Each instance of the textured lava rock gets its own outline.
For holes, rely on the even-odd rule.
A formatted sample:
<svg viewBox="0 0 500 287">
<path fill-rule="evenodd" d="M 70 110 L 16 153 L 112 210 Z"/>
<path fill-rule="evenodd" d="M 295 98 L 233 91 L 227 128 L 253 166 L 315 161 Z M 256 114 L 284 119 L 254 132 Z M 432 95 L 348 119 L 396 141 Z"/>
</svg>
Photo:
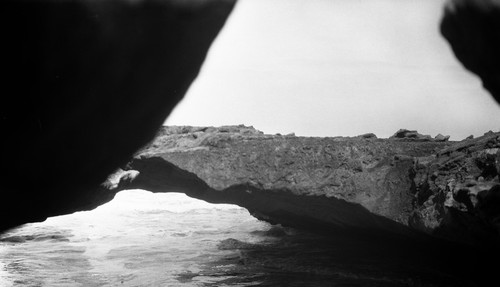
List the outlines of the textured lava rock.
<svg viewBox="0 0 500 287">
<path fill-rule="evenodd" d="M 2 37 L 2 74 L 3 102 L 0 108 L 0 119 L 2 159 L 0 163 L 1 171 L 0 230 L 22 223 L 43 220 L 47 217 L 95 207 L 113 198 L 115 193 L 100 185 L 117 167 L 128 161 L 135 151 L 152 139 L 172 109 L 181 98 L 197 74 L 211 43 L 223 25 L 234 4 L 234 0 L 101 0 L 97 1 L 75 0 L 70 1 L 48 0 L 22 1 L 14 0 L 1 2 L 0 26 Z"/>
<path fill-rule="evenodd" d="M 128 164 L 128 168 L 139 172 L 126 188 L 141 188 L 157 192 L 178 191 L 213 203 L 233 203 L 247 208 L 258 218 L 283 225 L 326 232 L 387 232 L 410 236 L 416 230 L 456 240 L 471 242 L 495 240 L 498 221 L 498 150 L 500 133 L 492 133 L 476 139 L 459 142 L 431 141 L 418 141 L 413 138 L 379 139 L 371 137 L 333 138 L 290 137 L 264 134 L 250 127 L 233 126 L 220 128 L 206 127 L 164 127 L 155 140 Z"/>
<path fill-rule="evenodd" d="M 260 218 L 290 225 L 316 229 L 345 228 L 387 230 L 407 234 L 406 226 L 436 234 L 468 240 L 491 238 L 498 231 L 498 159 L 495 134 L 451 145 L 441 138 L 417 140 L 404 136 L 391 141 L 378 139 L 369 133 L 356 139 L 306 139 L 293 136 L 267 136 L 248 128 L 181 128 L 181 132 L 169 130 L 129 165 L 140 172 L 120 171 L 102 185 L 107 176 L 152 138 L 163 121 L 196 76 L 210 44 L 224 23 L 234 4 L 233 0 L 105 0 L 99 1 L 15 0 L 2 2 L 0 12 L 2 39 L 4 104 L 0 106 L 0 125 L 2 136 L 0 230 L 22 223 L 43 220 L 48 216 L 92 208 L 112 199 L 117 190 L 136 185 L 156 191 L 178 190 L 214 202 L 233 202 L 249 208 Z M 448 3 L 441 25 L 441 31 L 464 66 L 479 75 L 487 89 L 499 100 L 499 6 L 496 0 L 455 0 Z"/>
<path fill-rule="evenodd" d="M 415 209 L 410 224 L 416 228 L 445 236 L 459 238 L 464 241 L 473 242 L 492 240 L 498 240 L 500 229 L 500 186 L 499 182 L 500 144 L 500 133 L 486 133 L 485 135 L 476 139 L 468 139 L 452 145 L 429 157 L 415 159 L 415 173 L 413 177 L 416 194 Z"/>
</svg>

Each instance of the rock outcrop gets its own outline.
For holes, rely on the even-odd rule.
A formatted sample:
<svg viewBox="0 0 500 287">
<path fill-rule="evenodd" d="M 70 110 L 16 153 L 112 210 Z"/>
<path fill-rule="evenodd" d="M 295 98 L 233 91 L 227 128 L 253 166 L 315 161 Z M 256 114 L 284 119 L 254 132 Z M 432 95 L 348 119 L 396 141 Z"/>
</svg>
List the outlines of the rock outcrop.
<svg viewBox="0 0 500 287">
<path fill-rule="evenodd" d="M 500 185 L 499 181 L 500 167 L 500 133 L 490 132 L 476 139 L 468 139 L 454 144 L 429 157 L 415 159 L 414 173 L 412 177 L 415 185 L 415 209 L 409 224 L 418 229 L 447 237 L 453 237 L 467 242 L 482 241 L 497 241 L 500 234 Z"/>
<path fill-rule="evenodd" d="M 140 188 L 156 192 L 183 192 L 193 197 L 216 203 L 232 203 L 246 208 L 257 218 L 282 225 L 322 232 L 381 233 L 415 236 L 417 231 L 459 241 L 476 242 L 498 239 L 499 181 L 500 133 L 492 133 L 476 139 L 459 142 L 433 141 L 416 141 L 412 138 L 378 139 L 374 137 L 324 138 L 266 135 L 250 127 L 241 126 L 217 127 L 164 127 L 152 143 L 136 155 L 126 168 L 137 173 L 119 188 Z"/>
<path fill-rule="evenodd" d="M 401 140 L 425 141 L 448 141 L 450 137 L 449 135 L 445 136 L 441 134 L 436 135 L 433 139 L 430 135 L 425 135 L 421 134 L 414 130 L 400 129 L 394 135 L 390 137 L 390 139 Z"/>
<path fill-rule="evenodd" d="M 261 134 L 252 129 L 230 128 L 214 130 L 187 128 L 185 133 L 169 130 L 152 146 L 129 165 L 138 172 L 119 173 L 101 185 L 117 167 L 129 161 L 132 154 L 152 139 L 168 114 L 182 97 L 197 74 L 211 44 L 233 8 L 235 0 L 104 0 L 98 1 L 2 0 L 0 23 L 2 34 L 4 104 L 0 107 L 0 126 L 2 137 L 0 231 L 23 223 L 43 220 L 47 217 L 93 208 L 112 199 L 117 191 L 128 186 L 142 186 L 155 191 L 173 191 L 170 187 L 213 202 L 233 202 L 248 207 L 260 218 L 304 227 L 321 226 L 326 228 L 383 229 L 406 233 L 405 226 L 445 236 L 460 232 L 460 238 L 490 238 L 497 230 L 497 178 L 492 167 L 496 144 L 495 134 L 459 143 L 449 143 L 446 136 L 414 138 L 410 134 L 394 140 L 377 139 L 372 133 L 355 138 L 305 139 L 291 135 L 274 137 Z M 494 0 L 450 0 L 441 23 L 441 32 L 450 43 L 455 54 L 465 67 L 480 76 L 486 88 L 500 102 L 499 56 L 499 3 Z M 297 198 L 308 204 L 297 205 Z M 301 162 L 289 160 L 296 155 Z"/>
<path fill-rule="evenodd" d="M 0 211 L 0 230 L 23 223 L 43 220 L 47 217 L 93 208 L 113 198 L 114 192 L 106 192 L 107 188 L 98 187 L 119 165 L 126 163 L 137 150 L 149 142 L 197 75 L 209 48 L 233 8 L 235 0 L 100 0 L 96 1 L 78 0 L 67 1 L 51 0 L 8 0 L 1 2 L 0 28 L 2 33 L 2 76 L 3 102 L 0 109 L 0 122 L 2 159 L 0 163 L 1 186 Z"/>
</svg>

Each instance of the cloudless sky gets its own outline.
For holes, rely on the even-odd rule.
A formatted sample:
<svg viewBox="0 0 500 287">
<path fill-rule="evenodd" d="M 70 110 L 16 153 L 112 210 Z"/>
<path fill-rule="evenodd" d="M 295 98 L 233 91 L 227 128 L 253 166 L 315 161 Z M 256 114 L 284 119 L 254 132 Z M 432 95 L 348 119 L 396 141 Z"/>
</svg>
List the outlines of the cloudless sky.
<svg viewBox="0 0 500 287">
<path fill-rule="evenodd" d="M 239 0 L 227 23 L 212 46 L 201 72 L 183 100 L 165 122 L 166 125 L 218 126 L 243 124 L 250 125 L 267 133 L 294 133 L 301 136 L 353 136 L 373 131 L 378 137 L 389 137 L 400 128 L 415 129 L 424 134 L 436 135 L 440 133 L 451 136 L 455 140 L 460 140 L 472 134 L 478 136 L 489 130 L 498 131 L 500 127 L 500 107 L 482 87 L 478 78 L 464 69 L 454 56 L 448 44 L 439 33 L 439 26 L 444 0 Z"/>
</svg>

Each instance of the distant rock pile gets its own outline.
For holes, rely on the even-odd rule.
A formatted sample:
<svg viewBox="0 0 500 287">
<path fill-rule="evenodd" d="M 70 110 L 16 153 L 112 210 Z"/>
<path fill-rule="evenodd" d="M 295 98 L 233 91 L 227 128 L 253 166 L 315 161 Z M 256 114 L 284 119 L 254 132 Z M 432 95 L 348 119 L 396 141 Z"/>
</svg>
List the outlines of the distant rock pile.
<svg viewBox="0 0 500 287">
<path fill-rule="evenodd" d="M 441 134 L 439 134 L 433 138 L 429 135 L 424 135 L 419 133 L 415 130 L 399 129 L 394 135 L 390 137 L 390 139 L 403 140 L 424 141 L 436 141 L 441 142 L 448 141 L 450 137 L 449 135 L 445 136 Z"/>
</svg>

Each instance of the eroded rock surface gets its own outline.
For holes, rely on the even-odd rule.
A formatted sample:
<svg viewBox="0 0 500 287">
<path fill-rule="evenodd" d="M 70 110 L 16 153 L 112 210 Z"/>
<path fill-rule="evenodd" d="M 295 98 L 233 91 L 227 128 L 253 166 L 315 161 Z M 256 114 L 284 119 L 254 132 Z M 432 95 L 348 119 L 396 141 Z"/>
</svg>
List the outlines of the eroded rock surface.
<svg viewBox="0 0 500 287">
<path fill-rule="evenodd" d="M 452 235 L 465 241 L 486 240 L 498 240 L 500 229 L 500 185 L 499 181 L 500 167 L 500 133 L 490 132 L 476 139 L 468 139 L 454 144 L 429 157 L 415 159 L 414 176 L 416 202 L 411 225 L 419 229 L 445 236 Z"/>
<path fill-rule="evenodd" d="M 139 172 L 126 187 L 146 189 L 155 192 L 183 192 L 193 197 L 216 203 L 233 203 L 247 208 L 258 218 L 283 225 L 328 232 L 385 232 L 402 235 L 415 235 L 414 230 L 468 242 L 497 237 L 498 181 L 499 133 L 492 133 L 476 139 L 453 142 L 433 140 L 420 141 L 413 138 L 379 139 L 374 137 L 324 138 L 266 135 L 250 127 L 241 126 L 217 127 L 164 127 L 154 142 L 144 149 L 128 164 L 128 168 Z"/>
</svg>

